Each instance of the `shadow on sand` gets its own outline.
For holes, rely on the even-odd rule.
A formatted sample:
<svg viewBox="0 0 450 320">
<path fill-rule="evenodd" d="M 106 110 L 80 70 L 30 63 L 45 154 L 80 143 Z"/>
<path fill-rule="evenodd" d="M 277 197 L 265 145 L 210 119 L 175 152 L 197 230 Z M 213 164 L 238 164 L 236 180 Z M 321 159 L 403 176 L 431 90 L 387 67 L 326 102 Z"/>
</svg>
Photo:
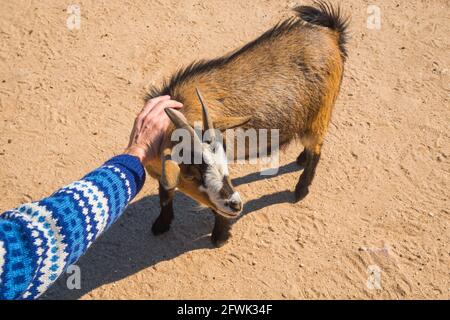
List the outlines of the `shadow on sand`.
<svg viewBox="0 0 450 320">
<path fill-rule="evenodd" d="M 159 213 L 159 199 L 157 195 L 148 196 L 129 205 L 122 217 L 99 239 L 77 263 L 81 271 L 81 289 L 69 290 L 66 285 L 68 275 L 63 275 L 41 298 L 46 299 L 77 299 L 96 288 L 106 284 L 121 280 L 143 269 L 154 266 L 159 262 L 172 259 L 186 252 L 205 248 L 214 249 L 209 236 L 213 226 L 213 216 L 208 209 L 202 209 L 199 215 L 196 202 L 178 192 L 174 201 L 175 218 L 170 231 L 163 235 L 156 237 L 151 233 L 151 226 Z M 291 191 L 286 190 L 258 198 L 245 203 L 242 216 L 274 204 L 292 202 L 294 197 Z M 233 184 L 236 186 L 270 178 L 257 172 L 233 180 Z M 299 167 L 294 163 L 279 167 L 278 175 L 298 171 Z"/>
</svg>

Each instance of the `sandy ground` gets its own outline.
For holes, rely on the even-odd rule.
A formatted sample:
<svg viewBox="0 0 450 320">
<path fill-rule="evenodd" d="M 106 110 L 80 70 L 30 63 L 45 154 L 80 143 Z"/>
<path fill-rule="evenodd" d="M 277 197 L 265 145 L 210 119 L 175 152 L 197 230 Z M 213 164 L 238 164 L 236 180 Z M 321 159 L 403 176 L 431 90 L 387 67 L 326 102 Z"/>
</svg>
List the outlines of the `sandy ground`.
<svg viewBox="0 0 450 320">
<path fill-rule="evenodd" d="M 231 170 L 238 189 L 246 200 L 244 216 L 234 225 L 231 241 L 221 249 L 213 248 L 209 240 L 213 219 L 207 210 L 198 212 L 196 204 L 181 194 L 176 197 L 176 218 L 170 232 L 160 237 L 153 237 L 149 228 L 159 212 L 155 181 L 148 179 L 144 189 L 118 222 L 90 250 L 79 262 L 82 274 L 82 289 L 68 291 L 64 276 L 44 297 L 53 299 L 194 298 L 270 298 L 293 299 L 330 298 L 397 299 L 450 298 L 449 216 L 450 160 L 449 124 L 450 60 L 450 5 L 448 0 L 398 1 L 383 0 L 369 1 L 346 0 L 343 6 L 352 16 L 349 56 L 342 88 L 316 177 L 308 197 L 300 203 L 292 205 L 292 190 L 300 174 L 293 162 L 301 149 L 301 145 L 292 145 L 281 156 L 281 170 L 278 176 L 266 179 L 258 175 L 258 165 L 234 165 Z M 219 56 L 249 41 L 281 19 L 291 16 L 290 8 L 297 2 L 276 0 L 228 1 L 209 0 L 101 1 L 81 1 L 81 29 L 71 31 L 66 26 L 68 1 L 0 1 L 0 210 L 43 197 L 84 174 L 124 148 L 135 115 L 142 105 L 142 97 L 150 84 L 157 83 L 180 67 L 198 58 Z M 366 28 L 368 4 L 377 4 L 381 10 L 382 25 L 380 31 Z M 376 275 L 378 269 L 381 277 L 381 289 L 370 289 L 366 282 Z"/>
</svg>

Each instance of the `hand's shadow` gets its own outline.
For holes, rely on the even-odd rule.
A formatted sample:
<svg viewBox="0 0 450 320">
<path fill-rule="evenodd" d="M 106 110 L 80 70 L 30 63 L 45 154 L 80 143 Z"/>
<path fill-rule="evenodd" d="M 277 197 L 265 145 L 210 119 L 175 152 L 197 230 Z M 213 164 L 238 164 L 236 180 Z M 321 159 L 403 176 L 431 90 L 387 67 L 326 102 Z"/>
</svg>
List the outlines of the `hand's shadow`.
<svg viewBox="0 0 450 320">
<path fill-rule="evenodd" d="M 198 212 L 197 205 L 194 201 L 180 193 L 177 193 L 174 203 L 175 218 L 170 229 L 166 234 L 156 237 L 151 233 L 151 226 L 159 213 L 159 197 L 155 195 L 149 196 L 129 205 L 122 217 L 100 238 L 76 264 L 81 270 L 81 289 L 68 289 L 66 283 L 70 275 L 64 274 L 41 298 L 46 299 L 77 299 L 102 285 L 118 281 L 156 264 L 161 261 L 169 260 L 189 251 L 205 248 L 215 249 L 211 243 L 209 235 L 213 227 L 213 216 L 206 208 Z M 289 190 L 269 195 L 264 195 L 260 198 L 245 203 L 243 215 L 277 203 L 292 202 L 293 196 Z M 235 186 L 242 184 L 270 178 L 257 173 L 253 173 L 233 180 Z M 278 175 L 296 171 L 300 168 L 294 163 L 280 167 Z"/>
</svg>

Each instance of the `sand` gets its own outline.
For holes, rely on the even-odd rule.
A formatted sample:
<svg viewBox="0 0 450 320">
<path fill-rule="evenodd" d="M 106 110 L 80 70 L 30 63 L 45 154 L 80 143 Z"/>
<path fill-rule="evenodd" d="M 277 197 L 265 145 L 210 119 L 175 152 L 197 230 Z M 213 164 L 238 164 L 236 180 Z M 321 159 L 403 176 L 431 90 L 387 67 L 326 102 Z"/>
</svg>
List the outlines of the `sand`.
<svg viewBox="0 0 450 320">
<path fill-rule="evenodd" d="M 215 249 L 208 240 L 214 219 L 208 210 L 198 210 L 196 203 L 181 194 L 176 194 L 175 218 L 171 231 L 159 237 L 152 236 L 150 228 L 159 211 L 156 182 L 148 178 L 143 190 L 120 219 L 89 251 L 77 264 L 81 270 L 81 290 L 68 290 L 65 276 L 43 296 L 48 299 L 175 299 L 179 298 L 222 299 L 337 299 L 446 299 L 450 297 L 449 274 L 449 232 L 450 146 L 449 138 L 450 46 L 450 3 L 446 0 L 400 1 L 376 0 L 381 12 L 381 29 L 367 29 L 368 7 L 373 1 L 346 0 L 342 3 L 352 17 L 349 53 L 342 89 L 337 102 L 315 180 L 306 199 L 296 204 L 291 203 L 292 191 L 300 173 L 293 162 L 302 147 L 295 143 L 281 154 L 280 175 L 265 179 L 258 175 L 258 165 L 232 165 L 231 170 L 235 184 L 246 202 L 244 213 L 232 230 L 232 240 L 222 248 Z M 292 15 L 290 10 L 297 2 L 276 0 L 228 1 L 209 0 L 101 1 L 81 1 L 81 29 L 72 31 L 66 27 L 68 1 L 1 1 L 0 9 L 0 211 L 44 197 L 81 176 L 124 149 L 136 113 L 140 110 L 146 89 L 194 59 L 216 57 L 246 43 L 282 19 Z"/>
</svg>

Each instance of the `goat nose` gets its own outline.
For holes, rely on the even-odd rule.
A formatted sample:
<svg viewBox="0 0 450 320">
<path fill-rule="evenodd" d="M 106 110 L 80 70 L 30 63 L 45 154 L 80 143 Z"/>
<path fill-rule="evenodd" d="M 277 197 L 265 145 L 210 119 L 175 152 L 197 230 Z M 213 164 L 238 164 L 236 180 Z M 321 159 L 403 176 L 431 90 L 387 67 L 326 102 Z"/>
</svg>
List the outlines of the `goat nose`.
<svg viewBox="0 0 450 320">
<path fill-rule="evenodd" d="M 242 202 L 238 200 L 231 200 L 229 203 L 230 208 L 234 211 L 238 212 L 242 210 Z"/>
</svg>

